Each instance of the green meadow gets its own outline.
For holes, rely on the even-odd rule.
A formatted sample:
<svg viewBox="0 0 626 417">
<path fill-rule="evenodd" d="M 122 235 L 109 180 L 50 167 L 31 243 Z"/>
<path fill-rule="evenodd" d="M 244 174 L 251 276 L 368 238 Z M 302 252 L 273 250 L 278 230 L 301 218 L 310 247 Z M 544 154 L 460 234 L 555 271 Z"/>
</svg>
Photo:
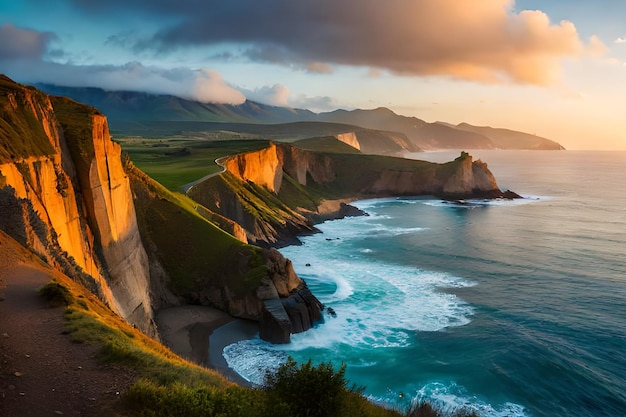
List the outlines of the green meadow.
<svg viewBox="0 0 626 417">
<path fill-rule="evenodd" d="M 192 137 L 166 137 L 162 138 L 123 137 L 115 139 L 129 155 L 134 164 L 151 177 L 171 191 L 179 191 L 184 185 L 211 174 L 219 173 L 222 169 L 214 161 L 219 158 L 237 153 L 258 150 L 268 146 L 268 140 L 258 139 L 237 139 L 215 140 Z"/>
</svg>

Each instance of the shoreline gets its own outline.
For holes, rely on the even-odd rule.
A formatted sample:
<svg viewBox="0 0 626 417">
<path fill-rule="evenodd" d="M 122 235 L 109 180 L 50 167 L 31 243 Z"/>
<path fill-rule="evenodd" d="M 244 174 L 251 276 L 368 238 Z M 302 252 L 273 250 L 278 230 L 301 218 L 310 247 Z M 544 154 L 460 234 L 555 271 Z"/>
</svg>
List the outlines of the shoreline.
<svg viewBox="0 0 626 417">
<path fill-rule="evenodd" d="M 240 341 L 254 338 L 258 333 L 258 324 L 252 321 L 234 318 L 227 313 L 212 307 L 189 305 L 161 309 L 156 315 L 155 319 L 162 343 L 182 357 L 202 366 L 215 370 L 229 380 L 242 386 L 252 386 L 252 384 L 228 366 L 222 352 L 225 346 Z"/>
</svg>

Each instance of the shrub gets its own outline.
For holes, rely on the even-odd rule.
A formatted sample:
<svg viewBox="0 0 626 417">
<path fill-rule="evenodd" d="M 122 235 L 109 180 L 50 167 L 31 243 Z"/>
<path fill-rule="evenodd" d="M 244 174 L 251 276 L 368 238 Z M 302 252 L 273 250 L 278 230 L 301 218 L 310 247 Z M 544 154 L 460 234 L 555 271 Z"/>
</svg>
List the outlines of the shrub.
<svg viewBox="0 0 626 417">
<path fill-rule="evenodd" d="M 59 306 L 63 305 L 67 306 L 73 302 L 73 298 L 71 293 L 69 292 L 67 288 L 60 284 L 55 282 L 52 282 L 47 284 L 38 291 L 38 294 L 48 301 L 52 306 Z"/>
<path fill-rule="evenodd" d="M 311 360 L 299 366 L 291 357 L 275 373 L 267 372 L 265 379 L 265 389 L 270 397 L 274 397 L 277 403 L 284 403 L 288 407 L 290 416 L 325 417 L 338 416 L 343 402 L 347 399 L 350 393 L 360 393 L 363 389 L 354 387 L 348 389 L 345 374 L 345 364 L 335 371 L 331 363 L 322 363 L 314 367 Z"/>
</svg>

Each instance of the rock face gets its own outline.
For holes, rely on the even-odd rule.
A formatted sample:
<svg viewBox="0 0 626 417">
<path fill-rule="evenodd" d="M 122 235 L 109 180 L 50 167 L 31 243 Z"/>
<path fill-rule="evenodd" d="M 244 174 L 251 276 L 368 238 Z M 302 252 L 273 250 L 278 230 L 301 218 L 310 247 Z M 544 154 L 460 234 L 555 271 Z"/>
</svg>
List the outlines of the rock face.
<svg viewBox="0 0 626 417">
<path fill-rule="evenodd" d="M 262 302 L 260 329 L 260 338 L 275 343 L 289 343 L 291 334 L 304 332 L 323 321 L 322 314 L 323 306 L 311 292 L 303 281 L 298 278 L 290 261 L 282 256 L 276 249 L 269 249 L 267 264 L 269 268 L 268 277 L 264 279 L 263 285 L 257 290 L 257 296 Z"/>
<path fill-rule="evenodd" d="M 140 230 L 149 257 L 153 289 L 153 303 L 155 307 L 182 303 L 213 306 L 227 312 L 233 316 L 258 321 L 263 329 L 262 337 L 276 343 L 283 343 L 290 340 L 290 334 L 307 330 L 321 319 L 321 304 L 308 290 L 303 282 L 296 274 L 290 261 L 282 256 L 276 249 L 264 249 L 244 244 L 233 236 L 224 233 L 206 220 L 215 221 L 216 214 L 197 216 L 202 206 L 198 204 L 195 210 L 188 205 L 182 206 L 176 203 L 178 197 L 166 190 L 129 163 L 126 168 L 134 195 Z M 283 315 L 282 325 L 278 326 L 275 317 L 267 311 L 277 311 L 270 306 L 281 306 L 289 299 L 296 299 L 304 303 L 305 308 L 297 314 L 289 313 L 290 309 L 281 308 Z"/>
<path fill-rule="evenodd" d="M 259 151 L 239 154 L 230 157 L 225 161 L 227 185 L 219 187 L 211 184 L 199 184 L 190 196 L 200 203 L 240 224 L 246 230 L 248 240 L 257 244 L 267 246 L 280 246 L 282 242 L 293 243 L 296 235 L 313 230 L 313 222 L 342 217 L 351 212 L 337 203 L 363 198 L 402 196 L 433 195 L 449 199 L 478 198 L 510 198 L 510 194 L 503 193 L 499 188 L 493 175 L 485 163 L 473 160 L 471 156 L 464 152 L 456 160 L 442 164 L 379 156 L 318 153 L 285 144 L 270 144 L 269 148 Z M 335 204 L 328 200 L 315 200 L 307 190 L 314 194 L 331 195 L 335 197 Z M 308 199 L 308 207 L 298 205 Z M 296 193 L 301 193 L 302 198 L 293 198 Z M 302 188 L 294 190 L 293 182 Z M 233 191 L 245 188 L 247 193 Z"/>
<path fill-rule="evenodd" d="M 156 337 L 149 291 L 148 259 L 139 235 L 129 183 L 120 161 L 121 148 L 110 140 L 105 118 L 94 110 L 63 99 L 53 100 L 35 90 L 20 86 L 3 77 L 0 86 L 0 103 L 4 117 L 13 117 L 14 130 L 4 130 L 0 139 L 2 151 L 0 162 L 0 204 L 3 214 L 0 218 L 0 227 L 25 246 L 29 247 L 51 264 L 84 283 L 103 298 L 113 310 L 148 334 Z M 17 149 L 15 143 L 22 142 L 23 148 Z M 82 124 L 83 129 L 77 129 L 76 123 Z M 30 130 L 20 128 L 27 125 Z"/>
<path fill-rule="evenodd" d="M 360 150 L 361 146 L 357 137 L 356 133 L 352 132 L 347 132 L 349 133 L 344 133 L 336 135 L 337 140 L 338 140 L 349 145 L 358 150 Z"/>
</svg>

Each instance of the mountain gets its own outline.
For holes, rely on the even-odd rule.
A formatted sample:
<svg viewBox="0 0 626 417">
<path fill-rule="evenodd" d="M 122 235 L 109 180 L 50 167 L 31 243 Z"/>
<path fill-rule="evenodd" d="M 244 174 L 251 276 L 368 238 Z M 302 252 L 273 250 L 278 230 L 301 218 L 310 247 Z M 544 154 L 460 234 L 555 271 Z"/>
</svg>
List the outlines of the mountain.
<svg viewBox="0 0 626 417">
<path fill-rule="evenodd" d="M 124 134 L 151 134 L 169 131 L 165 126 L 172 123 L 177 127 L 174 131 L 183 130 L 199 132 L 210 126 L 199 124 L 187 124 L 193 122 L 209 122 L 250 124 L 289 124 L 294 122 L 327 123 L 341 124 L 351 132 L 357 127 L 379 131 L 377 140 L 380 144 L 365 150 L 365 153 L 376 153 L 380 148 L 386 153 L 394 153 L 390 149 L 401 147 L 403 152 L 415 152 L 421 150 L 444 149 L 541 149 L 549 150 L 564 149 L 561 145 L 548 139 L 530 140 L 531 135 L 506 129 L 480 128 L 463 123 L 457 126 L 440 122 L 430 123 L 415 117 L 401 116 L 382 106 L 372 110 L 338 110 L 316 114 L 308 110 L 272 106 L 250 101 L 238 105 L 202 103 L 173 96 L 124 91 L 107 91 L 97 88 L 64 87 L 40 83 L 37 87 L 50 94 L 67 96 L 95 107 L 108 115 L 112 130 Z M 291 134 L 303 138 L 299 129 L 302 125 L 288 125 Z M 390 138 L 391 131 L 395 138 Z"/>
<path fill-rule="evenodd" d="M 47 84 L 36 84 L 36 87 L 51 95 L 66 96 L 99 109 L 106 114 L 113 128 L 119 122 L 176 121 L 195 121 L 245 123 L 285 123 L 297 121 L 311 121 L 315 119 L 315 113 L 308 110 L 293 109 L 266 105 L 248 100 L 239 105 L 207 103 L 184 99 L 173 95 L 163 95 L 126 91 L 109 91 L 98 88 L 82 87 L 66 87 Z"/>
<path fill-rule="evenodd" d="M 458 129 L 482 135 L 490 139 L 495 144 L 498 149 L 517 149 L 540 150 L 564 150 L 565 148 L 559 144 L 546 138 L 507 129 L 475 126 L 466 123 L 462 123 L 456 126 Z"/>
<path fill-rule="evenodd" d="M 373 110 L 340 110 L 318 114 L 318 120 L 330 122 L 351 124 L 377 130 L 402 132 L 414 145 L 424 150 L 433 149 L 490 149 L 494 147 L 490 140 L 480 134 L 470 133 L 451 127 L 433 123 L 428 123 L 415 117 L 407 117 L 398 115 L 389 109 L 381 107 Z"/>
</svg>

